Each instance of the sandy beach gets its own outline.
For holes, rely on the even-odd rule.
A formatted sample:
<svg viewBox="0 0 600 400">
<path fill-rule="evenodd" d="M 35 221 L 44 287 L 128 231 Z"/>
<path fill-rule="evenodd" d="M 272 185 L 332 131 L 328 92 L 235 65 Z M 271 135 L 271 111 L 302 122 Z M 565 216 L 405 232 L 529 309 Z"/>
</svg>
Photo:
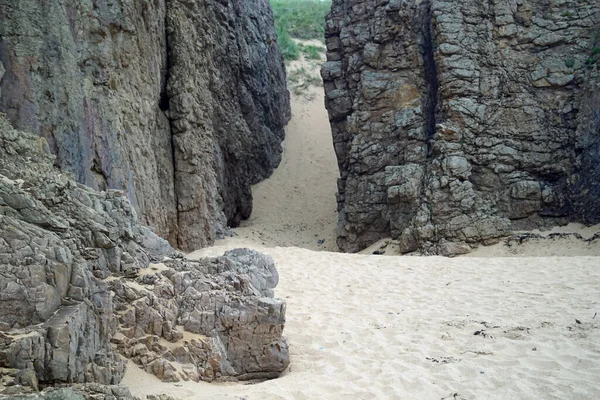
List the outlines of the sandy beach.
<svg viewBox="0 0 600 400">
<path fill-rule="evenodd" d="M 600 400 L 600 0 L 383 0 L 215 0 L 0 0 L 0 400 Z"/>
<path fill-rule="evenodd" d="M 536 239 L 515 247 L 503 243 L 478 249 L 467 257 L 450 259 L 439 257 L 392 257 L 372 254 L 385 240 L 357 255 L 335 253 L 336 204 L 335 199 L 337 172 L 321 88 L 311 88 L 308 96 L 293 96 L 293 118 L 288 127 L 283 162 L 270 179 L 254 187 L 254 210 L 251 218 L 235 231 L 235 236 L 217 242 L 216 246 L 191 253 L 190 258 L 218 255 L 234 247 L 252 247 L 274 257 L 281 278 L 275 294 L 287 301 L 287 321 L 284 333 L 289 343 L 291 364 L 279 379 L 253 384 L 163 383 L 130 362 L 124 381 L 136 396 L 163 393 L 182 399 L 464 399 L 597 399 L 600 370 L 600 245 L 572 238 Z M 553 231 L 581 233 L 587 239 L 600 229 L 571 225 Z M 393 254 L 393 244 L 386 245 L 386 253 Z"/>
<path fill-rule="evenodd" d="M 396 257 L 353 255 L 279 247 L 258 249 L 274 257 L 280 274 L 280 283 L 275 293 L 288 302 L 285 333 L 290 347 L 291 366 L 279 379 L 256 384 L 163 383 L 130 364 L 124 382 L 135 394 L 166 393 L 184 399 L 561 399 L 597 399 L 597 380 L 600 374 L 600 259 L 593 257 L 454 258 L 430 257 Z M 228 248 L 254 244 L 233 240 L 227 244 L 194 252 L 191 257 L 216 255 Z"/>
</svg>

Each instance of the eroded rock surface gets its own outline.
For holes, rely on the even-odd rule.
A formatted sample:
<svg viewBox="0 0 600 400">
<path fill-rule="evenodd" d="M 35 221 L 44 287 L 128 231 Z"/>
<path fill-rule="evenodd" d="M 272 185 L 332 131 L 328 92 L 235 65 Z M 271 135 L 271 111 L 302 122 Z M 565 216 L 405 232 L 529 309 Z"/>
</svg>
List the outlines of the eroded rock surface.
<svg viewBox="0 0 600 400">
<path fill-rule="evenodd" d="M 109 339 L 117 331 L 109 287 L 101 280 L 113 274 L 133 275 L 152 260 L 174 252 L 167 242 L 136 222 L 135 213 L 127 199 L 119 192 L 96 192 L 73 181 L 53 168 L 53 157 L 47 153 L 46 139 L 12 129 L 5 119 L 0 118 L 0 367 L 33 370 L 38 382 L 97 382 L 107 384 L 119 383 L 124 371 L 124 362 L 111 347 Z"/>
<path fill-rule="evenodd" d="M 285 319 L 285 304 L 282 300 L 273 298 L 273 288 L 278 284 L 278 275 L 272 258 L 249 249 L 237 249 L 225 253 L 222 257 L 197 261 L 170 260 L 142 271 L 136 281 L 118 280 L 109 283 L 114 293 L 121 332 L 112 339 L 122 354 L 162 380 L 174 382 L 181 380 L 206 381 L 235 379 L 240 380 L 274 378 L 289 365 L 289 356 L 286 342 L 282 335 Z"/>
<path fill-rule="evenodd" d="M 125 361 L 118 353 L 129 357 L 163 380 L 191 379 L 196 380 L 269 378 L 277 376 L 289 363 L 286 342 L 281 336 L 285 319 L 285 302 L 272 296 L 279 277 L 271 258 L 250 250 L 236 250 L 213 260 L 187 261 L 164 240 L 137 221 L 136 213 L 127 198 L 119 191 L 98 192 L 75 181 L 55 168 L 46 139 L 16 130 L 0 115 L 0 384 L 0 390 L 20 385 L 36 390 L 50 384 L 93 382 L 106 385 L 118 384 L 124 374 Z M 161 262 L 156 271 L 149 268 L 152 262 Z"/>
<path fill-rule="evenodd" d="M 38 393 L 30 391 L 28 387 L 18 386 L 13 386 L 0 393 L 0 399 L 13 400 L 133 400 L 138 398 L 133 397 L 129 389 L 125 387 L 116 385 L 86 384 L 77 384 L 70 387 L 53 387 L 47 388 Z M 175 400 L 166 396 L 163 400 Z"/>
<path fill-rule="evenodd" d="M 600 223 L 600 176 L 597 162 L 600 131 L 600 114 L 597 55 L 600 50 L 600 7 L 597 1 L 498 1 L 490 3 L 471 0 L 379 0 L 374 2 L 334 0 L 326 25 L 327 60 L 322 69 L 334 143 L 341 174 L 338 186 L 338 245 L 345 251 L 359 250 L 388 235 L 399 241 L 401 250 L 450 255 L 463 253 L 479 243 L 491 243 L 512 230 L 569 222 Z"/>
<path fill-rule="evenodd" d="M 74 175 L 77 181 L 95 189 L 116 189 L 125 191 L 142 221 L 179 248 L 193 250 L 209 244 L 230 225 L 235 225 L 251 213 L 251 185 L 267 177 L 280 160 L 284 126 L 291 117 L 282 56 L 277 45 L 271 10 L 267 0 L 219 1 L 215 2 L 174 0 L 132 1 L 25 0 L 0 2 L 0 112 L 5 112 L 14 127 L 46 138 L 60 168 Z"/>
</svg>

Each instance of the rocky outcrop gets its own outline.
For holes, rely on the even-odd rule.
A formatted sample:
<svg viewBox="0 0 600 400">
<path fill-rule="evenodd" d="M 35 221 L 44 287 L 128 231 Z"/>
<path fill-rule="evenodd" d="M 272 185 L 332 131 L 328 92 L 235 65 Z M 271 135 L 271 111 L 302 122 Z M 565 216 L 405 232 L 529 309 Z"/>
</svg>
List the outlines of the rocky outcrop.
<svg viewBox="0 0 600 400">
<path fill-rule="evenodd" d="M 7 386 L 20 384 L 35 389 L 49 384 L 94 382 L 111 385 L 120 382 L 126 364 L 119 352 L 144 366 L 147 371 L 167 380 L 192 379 L 196 380 L 269 378 L 276 376 L 289 365 L 287 347 L 281 335 L 285 318 L 285 302 L 272 297 L 278 279 L 273 259 L 249 250 L 233 251 L 216 260 L 187 261 L 164 240 L 138 222 L 135 211 L 126 197 L 119 191 L 98 192 L 76 182 L 53 167 L 54 159 L 44 138 L 15 130 L 0 115 L 0 384 L 0 392 Z M 165 262 L 157 268 L 150 262 Z"/>
<path fill-rule="evenodd" d="M 341 177 L 338 184 L 338 245 L 345 251 L 358 251 L 386 235 L 398 240 L 402 252 L 415 251 L 450 255 L 465 252 L 477 244 L 494 242 L 511 230 L 571 222 L 600 223 L 600 198 L 598 166 L 599 120 L 597 55 L 600 50 L 600 9 L 597 1 L 512 1 L 480 2 L 468 0 L 384 0 L 375 2 L 334 0 L 326 23 L 327 60 L 322 69 L 328 110 Z"/>
<path fill-rule="evenodd" d="M 264 379 L 277 377 L 289 364 L 288 347 L 282 336 L 285 319 L 285 304 L 282 300 L 273 298 L 273 288 L 278 284 L 278 275 L 272 258 L 249 249 L 237 249 L 225 253 L 222 257 L 197 261 L 170 260 L 142 271 L 135 281 L 117 280 L 108 283 L 114 292 L 120 332 L 111 339 L 122 354 L 162 380 L 172 382 L 183 380 L 199 381 Z"/>
<path fill-rule="evenodd" d="M 5 112 L 15 127 L 46 138 L 60 168 L 74 176 L 78 182 L 99 190 L 116 189 L 125 191 L 142 221 L 179 248 L 190 250 L 209 244 L 230 225 L 234 226 L 251 213 L 251 193 L 249 187 L 269 175 L 280 159 L 283 128 L 290 116 L 283 61 L 277 45 L 270 7 L 267 0 L 220 1 L 216 2 L 172 0 L 144 1 L 61 1 L 26 0 L 0 3 L 0 112 Z"/>
<path fill-rule="evenodd" d="M 0 399 L 15 400 L 133 400 L 138 398 L 133 397 L 129 389 L 123 386 L 111 385 L 90 384 L 82 385 L 77 384 L 70 387 L 57 388 L 53 387 L 47 388 L 38 393 L 28 390 L 30 388 L 17 385 L 9 387 L 8 389 L 0 393 Z M 175 400 L 173 398 L 163 395 L 164 400 Z"/>
<path fill-rule="evenodd" d="M 283 60 L 277 44 L 270 6 L 267 0 L 245 0 L 241 1 L 208 2 L 169 1 L 167 16 L 169 59 L 169 78 L 167 88 L 175 164 L 175 190 L 178 206 L 179 236 L 178 245 L 184 249 L 195 249 L 212 243 L 214 237 L 228 226 L 237 226 L 240 221 L 249 217 L 252 209 L 250 185 L 255 184 L 269 175 L 281 160 L 281 142 L 284 136 L 283 128 L 290 118 L 289 94 L 286 88 Z"/>
<path fill-rule="evenodd" d="M 46 153 L 47 143 L 43 138 L 13 130 L 4 119 L 0 120 L 0 367 L 33 371 L 36 382 L 97 382 L 105 384 L 119 383 L 124 371 L 125 364 L 108 342 L 117 329 L 109 287 L 101 280 L 113 274 L 133 275 L 152 260 L 173 252 L 168 243 L 135 221 L 135 213 L 126 198 L 119 192 L 96 192 L 75 182 L 54 169 L 52 156 Z"/>
<path fill-rule="evenodd" d="M 102 385 L 93 383 L 91 384 L 77 384 L 66 387 L 50 387 L 38 392 L 31 392 L 28 387 L 18 386 L 20 385 L 12 386 L 0 394 L 0 399 L 13 400 L 140 400 L 139 398 L 132 395 L 129 389 L 123 386 L 113 385 Z M 164 393 L 159 395 L 147 395 L 145 400 L 178 400 L 175 398 Z"/>
</svg>

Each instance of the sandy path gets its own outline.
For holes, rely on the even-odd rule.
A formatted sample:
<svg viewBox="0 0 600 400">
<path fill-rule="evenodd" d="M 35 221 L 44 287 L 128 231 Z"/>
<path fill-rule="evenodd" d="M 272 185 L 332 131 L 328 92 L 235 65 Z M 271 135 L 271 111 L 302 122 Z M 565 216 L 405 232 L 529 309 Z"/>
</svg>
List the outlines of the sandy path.
<svg viewBox="0 0 600 400">
<path fill-rule="evenodd" d="M 138 395 L 163 392 L 186 399 L 442 399 L 597 399 L 597 382 L 600 375 L 600 314 L 600 286 L 600 257 L 553 258 L 488 258 L 394 257 L 351 255 L 292 248 L 261 249 L 275 258 L 281 278 L 276 294 L 288 301 L 285 333 L 290 344 L 291 366 L 281 378 L 254 385 L 175 384 L 163 383 L 133 367 L 129 368 L 124 382 Z M 193 256 L 220 254 L 227 247 L 214 247 L 196 252 Z M 245 243 L 230 239 L 229 248 Z"/>
<path fill-rule="evenodd" d="M 292 95 L 292 119 L 286 129 L 286 137 L 282 162 L 270 178 L 253 187 L 253 211 L 251 217 L 234 231 L 242 238 L 248 238 L 258 243 L 271 246 L 294 246 L 312 249 L 334 251 L 338 249 L 335 243 L 335 229 L 337 222 L 336 200 L 337 180 L 339 173 L 333 147 L 327 113 L 324 106 L 323 88 L 311 87 L 308 93 L 313 100 L 309 100 L 304 96 Z"/>
</svg>

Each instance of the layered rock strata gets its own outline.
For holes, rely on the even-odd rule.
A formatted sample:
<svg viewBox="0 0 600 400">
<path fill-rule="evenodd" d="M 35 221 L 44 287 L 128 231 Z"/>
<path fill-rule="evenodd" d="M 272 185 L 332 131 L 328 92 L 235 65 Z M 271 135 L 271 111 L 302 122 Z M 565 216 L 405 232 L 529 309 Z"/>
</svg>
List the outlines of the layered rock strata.
<svg viewBox="0 0 600 400">
<path fill-rule="evenodd" d="M 480 243 L 491 243 L 512 230 L 576 221 L 600 223 L 600 193 L 597 161 L 600 131 L 600 115 L 597 56 L 600 51 L 600 7 L 596 1 L 532 1 L 380 0 L 375 2 L 334 0 L 326 24 L 327 59 L 322 71 L 331 126 L 341 177 L 338 183 L 338 244 L 343 251 L 357 251 L 388 235 L 399 241 L 402 252 L 418 250 L 425 253 L 457 255 Z"/>
<path fill-rule="evenodd" d="M 219 259 L 194 262 L 180 260 L 181 255 L 148 228 L 140 224 L 128 199 L 119 191 L 98 192 L 78 183 L 56 169 L 46 139 L 16 130 L 0 115 L 0 377 L 0 392 L 7 386 L 22 385 L 35 389 L 51 384 L 94 382 L 102 384 L 117 384 L 123 375 L 126 361 L 117 353 L 133 358 L 149 372 L 167 380 L 190 379 L 198 380 L 270 378 L 279 374 L 288 364 L 287 346 L 281 335 L 285 318 L 285 303 L 273 297 L 273 289 L 277 283 L 277 273 L 271 258 L 249 250 L 234 251 Z M 148 269 L 151 263 L 164 261 L 158 273 Z M 172 362 L 182 364 L 181 369 L 169 374 Z M 142 355 L 140 345 L 148 348 Z"/>
<path fill-rule="evenodd" d="M 62 0 L 58 1 L 29 0 L 0 2 L 0 112 L 5 112 L 15 127 L 46 138 L 60 168 L 72 174 L 78 182 L 99 190 L 112 189 L 124 190 L 143 222 L 181 249 L 192 250 L 209 244 L 230 225 L 234 226 L 251 213 L 251 185 L 268 176 L 279 162 L 285 125 L 290 117 L 289 101 L 282 58 L 277 45 L 271 10 L 267 0 L 220 1 L 216 2 L 172 0 L 90 1 Z"/>
</svg>

